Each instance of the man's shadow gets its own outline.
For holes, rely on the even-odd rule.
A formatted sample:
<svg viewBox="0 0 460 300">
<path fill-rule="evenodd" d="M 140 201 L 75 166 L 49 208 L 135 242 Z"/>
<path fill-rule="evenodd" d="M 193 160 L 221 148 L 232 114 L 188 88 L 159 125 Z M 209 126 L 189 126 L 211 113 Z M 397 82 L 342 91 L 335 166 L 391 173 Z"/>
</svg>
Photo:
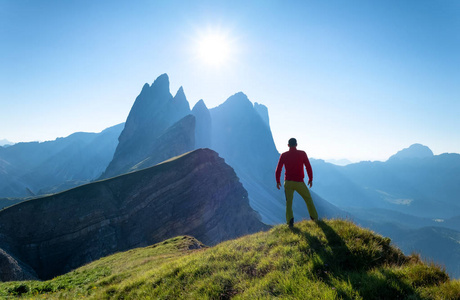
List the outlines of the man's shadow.
<svg viewBox="0 0 460 300">
<path fill-rule="evenodd" d="M 383 266 L 394 258 L 390 256 L 361 250 L 358 247 L 352 252 L 339 234 L 325 222 L 320 220 L 315 222 L 319 228 L 323 231 L 327 242 L 321 240 L 316 236 L 311 235 L 306 231 L 302 231 L 298 228 L 294 227 L 290 231 L 306 239 L 310 247 L 308 255 L 311 255 L 313 262 L 313 273 L 321 280 L 336 290 L 339 296 L 343 299 L 352 299 L 346 291 L 341 286 L 334 286 L 332 278 L 337 278 L 343 281 L 348 282 L 352 285 L 354 291 L 356 291 L 365 299 L 392 299 L 397 295 L 403 298 L 410 295 L 414 295 L 420 297 L 415 288 L 405 282 L 400 278 L 390 269 L 381 269 L 380 275 L 370 272 L 375 267 Z"/>
</svg>

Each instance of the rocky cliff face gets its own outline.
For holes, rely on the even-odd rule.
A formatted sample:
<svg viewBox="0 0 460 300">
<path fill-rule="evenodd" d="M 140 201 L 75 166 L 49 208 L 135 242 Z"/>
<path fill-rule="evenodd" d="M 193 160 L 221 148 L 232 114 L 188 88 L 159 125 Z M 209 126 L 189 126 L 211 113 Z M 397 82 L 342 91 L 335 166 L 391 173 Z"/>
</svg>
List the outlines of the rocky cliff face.
<svg viewBox="0 0 460 300">
<path fill-rule="evenodd" d="M 38 279 L 37 274 L 31 268 L 15 258 L 0 248 L 0 281 L 15 281 L 30 280 L 34 280 Z"/>
<path fill-rule="evenodd" d="M 31 268 L 40 279 L 46 279 L 71 270 L 86 263 L 115 252 L 152 244 L 177 235 L 191 235 L 209 245 L 267 228 L 260 220 L 256 212 L 249 206 L 247 194 L 232 168 L 212 150 L 200 149 L 150 168 L 82 186 L 62 193 L 24 202 L 0 211 L 0 249 L 6 254 L 2 257 L 13 257 L 24 265 L 24 274 Z M 2 270 L 2 274 L 7 274 L 9 270 Z"/>
<path fill-rule="evenodd" d="M 187 115 L 191 113 L 190 108 L 182 87 L 178 91 L 174 98 L 171 94 L 169 87 L 169 79 L 166 73 L 157 78 L 151 86 L 145 84 L 141 92 L 135 101 L 126 121 L 124 129 L 120 135 L 119 142 L 112 160 L 101 178 L 107 178 L 124 173 L 132 167 L 148 158 L 155 147 L 158 147 L 158 139 L 168 128 Z M 169 157 L 175 156 L 171 153 Z"/>
</svg>

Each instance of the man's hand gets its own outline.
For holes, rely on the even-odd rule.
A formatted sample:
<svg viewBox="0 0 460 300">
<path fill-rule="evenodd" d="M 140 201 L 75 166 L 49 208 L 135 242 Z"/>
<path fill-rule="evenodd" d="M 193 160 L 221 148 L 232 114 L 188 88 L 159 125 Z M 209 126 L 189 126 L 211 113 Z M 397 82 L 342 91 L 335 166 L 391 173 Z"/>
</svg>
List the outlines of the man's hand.
<svg viewBox="0 0 460 300">
<path fill-rule="evenodd" d="M 281 186 L 281 183 L 278 182 L 277 185 L 278 190 L 280 190 Z"/>
<path fill-rule="evenodd" d="M 308 183 L 308 185 L 311 189 L 312 185 L 312 181 L 311 179 Z"/>
</svg>

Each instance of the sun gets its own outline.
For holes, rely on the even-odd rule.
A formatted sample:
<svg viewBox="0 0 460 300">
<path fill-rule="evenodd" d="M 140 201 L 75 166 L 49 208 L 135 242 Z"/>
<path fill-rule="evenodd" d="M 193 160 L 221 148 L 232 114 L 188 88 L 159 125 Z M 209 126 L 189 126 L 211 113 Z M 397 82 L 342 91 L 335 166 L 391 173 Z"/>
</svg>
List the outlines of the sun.
<svg viewBox="0 0 460 300">
<path fill-rule="evenodd" d="M 227 33 L 219 31 L 207 31 L 206 33 L 200 34 L 197 40 L 197 56 L 199 60 L 207 65 L 215 67 L 221 67 L 228 64 L 232 60 L 232 56 L 234 52 L 234 43 Z"/>
</svg>

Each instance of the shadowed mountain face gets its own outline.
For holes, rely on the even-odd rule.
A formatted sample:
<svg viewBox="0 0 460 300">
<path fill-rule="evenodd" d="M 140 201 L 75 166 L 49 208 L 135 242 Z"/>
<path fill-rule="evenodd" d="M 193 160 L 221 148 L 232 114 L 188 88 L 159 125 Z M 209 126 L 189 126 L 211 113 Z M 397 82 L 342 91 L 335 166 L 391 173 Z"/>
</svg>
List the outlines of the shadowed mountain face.
<svg viewBox="0 0 460 300">
<path fill-rule="evenodd" d="M 147 157 L 147 158 L 122 173 L 124 173 L 142 169 L 156 165 L 158 163 L 175 156 L 181 155 L 194 149 L 195 139 L 195 117 L 192 115 L 188 115 L 167 129 L 161 136 L 156 139 L 156 142 Z"/>
<path fill-rule="evenodd" d="M 134 166 L 150 157 L 152 153 L 153 149 L 157 149 L 161 140 L 158 139 L 169 127 L 187 115 L 191 113 L 188 102 L 181 86 L 174 98 L 170 93 L 169 86 L 169 79 L 167 75 L 163 74 L 157 78 L 151 86 L 145 84 L 141 92 L 135 101 L 126 121 L 125 126 L 119 138 L 119 142 L 113 158 L 101 178 L 107 178 L 127 172 Z M 194 130 L 193 132 L 193 144 L 184 151 L 191 151 L 194 147 Z M 171 157 L 179 154 L 173 152 L 164 155 Z M 177 142 L 183 144 L 181 140 L 170 140 L 169 142 L 173 143 Z"/>
<path fill-rule="evenodd" d="M 152 244 L 177 235 L 191 235 L 209 245 L 267 228 L 268 227 L 259 221 L 257 213 L 249 206 L 247 194 L 232 169 L 214 151 L 207 149 L 200 149 L 150 168 L 102 181 L 91 183 L 56 195 L 23 202 L 0 212 L 0 247 L 7 258 L 12 257 L 34 270 L 40 279 L 47 279 L 71 270 L 86 263 L 115 252 Z M 0 270 L 4 273 L 9 270 Z M 14 280 L 19 278 L 8 278 Z"/>
<path fill-rule="evenodd" d="M 192 113 L 196 119 L 196 132 L 195 137 L 196 145 L 195 143 L 196 148 L 212 148 L 211 132 L 212 134 L 212 121 L 210 113 L 203 100 L 198 101 L 192 109 Z"/>
</svg>

